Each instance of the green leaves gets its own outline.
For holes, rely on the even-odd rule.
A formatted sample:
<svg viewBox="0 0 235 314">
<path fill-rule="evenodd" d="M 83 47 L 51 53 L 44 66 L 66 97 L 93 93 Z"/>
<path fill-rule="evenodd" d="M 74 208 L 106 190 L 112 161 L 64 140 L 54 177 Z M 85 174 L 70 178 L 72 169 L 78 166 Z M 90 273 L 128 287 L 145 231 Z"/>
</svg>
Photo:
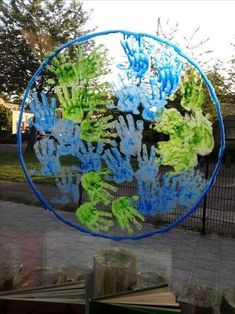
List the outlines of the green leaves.
<svg viewBox="0 0 235 314">
<path fill-rule="evenodd" d="M 0 130 L 11 130 L 12 126 L 12 115 L 11 110 L 5 107 L 4 105 L 0 104 Z"/>
<path fill-rule="evenodd" d="M 9 98 L 13 96 L 20 99 L 30 79 L 40 64 L 46 57 L 46 55 L 62 44 L 79 36 L 86 34 L 90 30 L 84 31 L 83 29 L 90 15 L 83 9 L 82 3 L 70 0 L 47 0 L 43 1 L 35 0 L 28 1 L 20 0 L 16 1 L 5 1 L 0 3 L 0 50 L 1 52 L 0 65 L 1 70 L 0 75 L 0 92 L 7 94 Z M 41 91 L 44 86 L 46 73 L 44 73 L 44 79 L 36 83 L 36 90 Z"/>
</svg>

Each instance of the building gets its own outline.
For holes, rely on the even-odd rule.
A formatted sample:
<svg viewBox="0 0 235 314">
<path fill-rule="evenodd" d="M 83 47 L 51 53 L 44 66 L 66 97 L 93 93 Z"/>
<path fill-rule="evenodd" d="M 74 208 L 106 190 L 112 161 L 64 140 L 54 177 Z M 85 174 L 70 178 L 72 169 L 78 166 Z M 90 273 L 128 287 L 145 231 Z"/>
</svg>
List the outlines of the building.
<svg viewBox="0 0 235 314">
<path fill-rule="evenodd" d="M 12 114 L 12 125 L 11 132 L 12 134 L 16 134 L 17 132 L 17 128 L 20 112 L 20 108 L 18 105 L 11 103 L 9 103 L 5 102 L 1 97 L 0 100 L 0 104 L 11 110 Z M 28 121 L 30 120 L 28 119 L 32 119 L 33 115 L 30 111 L 26 111 L 23 113 L 21 129 L 23 133 L 24 132 L 25 132 L 29 125 Z"/>
</svg>

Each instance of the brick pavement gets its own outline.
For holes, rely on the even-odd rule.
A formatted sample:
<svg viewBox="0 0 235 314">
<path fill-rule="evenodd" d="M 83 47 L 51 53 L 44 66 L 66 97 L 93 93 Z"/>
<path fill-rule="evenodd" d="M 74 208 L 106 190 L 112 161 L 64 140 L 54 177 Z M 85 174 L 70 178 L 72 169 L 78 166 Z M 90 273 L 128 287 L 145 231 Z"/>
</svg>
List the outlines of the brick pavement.
<svg viewBox="0 0 235 314">
<path fill-rule="evenodd" d="M 2 276 L 10 271 L 15 271 L 21 263 L 28 267 L 33 266 L 51 269 L 62 266 L 81 272 L 87 271 L 92 268 L 94 254 L 100 250 L 112 246 L 124 247 L 134 253 L 137 257 L 138 271 L 151 271 L 156 272 L 168 278 L 172 284 L 173 290 L 177 293 L 186 284 L 197 284 L 213 288 L 219 292 L 224 288 L 235 287 L 235 238 L 223 238 L 213 233 L 202 237 L 199 233 L 176 228 L 164 234 L 160 234 L 144 239 L 136 241 L 130 240 L 115 241 L 91 236 L 73 230 L 59 221 L 49 212 L 37 207 L 5 201 L 0 201 L 0 268 Z"/>
</svg>

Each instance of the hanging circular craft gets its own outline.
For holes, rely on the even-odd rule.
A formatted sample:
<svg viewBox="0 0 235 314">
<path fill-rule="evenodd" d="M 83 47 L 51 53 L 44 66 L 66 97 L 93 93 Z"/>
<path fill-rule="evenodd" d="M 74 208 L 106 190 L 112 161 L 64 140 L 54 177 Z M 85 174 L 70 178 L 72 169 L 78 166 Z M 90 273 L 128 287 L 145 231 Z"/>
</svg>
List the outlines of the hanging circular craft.
<svg viewBox="0 0 235 314">
<path fill-rule="evenodd" d="M 64 223 L 80 231 L 111 239 L 138 239 L 166 231 L 176 226 L 194 212 L 213 184 L 220 167 L 224 146 L 224 130 L 220 106 L 212 85 L 198 65 L 175 45 L 168 41 L 146 33 L 136 33 L 120 30 L 114 30 L 87 35 L 76 39 L 64 45 L 50 55 L 36 71 L 27 88 L 22 103 L 18 127 L 18 151 L 19 159 L 26 177 L 31 187 L 43 205 Z M 207 179 L 198 159 L 215 151 L 212 123 L 204 108 L 205 99 L 210 99 L 217 112 L 220 132 L 220 147 L 216 164 Z M 32 114 L 31 127 L 37 130 L 38 137 L 30 154 L 22 151 L 21 129 L 24 113 L 29 108 Z"/>
</svg>

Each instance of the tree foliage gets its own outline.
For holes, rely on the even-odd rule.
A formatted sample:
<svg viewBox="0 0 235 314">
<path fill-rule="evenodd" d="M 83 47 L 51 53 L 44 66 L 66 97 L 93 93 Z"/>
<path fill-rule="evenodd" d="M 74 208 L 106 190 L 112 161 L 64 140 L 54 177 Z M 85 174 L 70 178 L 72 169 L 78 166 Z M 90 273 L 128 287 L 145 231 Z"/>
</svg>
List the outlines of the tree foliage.
<svg viewBox="0 0 235 314">
<path fill-rule="evenodd" d="M 0 130 L 7 130 L 7 131 L 11 130 L 12 124 L 12 114 L 11 110 L 7 108 L 2 104 L 0 104 Z"/>
<path fill-rule="evenodd" d="M 51 52 L 63 43 L 87 33 L 84 29 L 86 23 L 89 18 L 89 13 L 84 10 L 82 4 L 76 0 L 16 0 L 10 0 L 9 3 L 3 0 L 0 4 L 0 49 L 1 53 L 0 64 L 0 93 L 8 96 L 8 98 L 20 98 L 30 78 L 47 54 Z"/>
<path fill-rule="evenodd" d="M 208 71 L 207 76 L 211 82 L 214 88 L 222 108 L 222 112 L 224 117 L 228 115 L 234 114 L 234 111 L 235 93 L 232 86 L 233 86 L 231 81 L 229 78 L 228 73 L 225 72 L 220 69 L 217 64 L 212 70 Z M 204 110 L 210 114 L 211 118 L 213 122 L 217 117 L 216 111 L 206 87 L 205 88 L 205 95 Z"/>
<path fill-rule="evenodd" d="M 157 28 L 156 32 L 157 36 L 161 37 L 174 42 L 181 47 L 183 51 L 190 56 L 201 66 L 214 87 L 217 96 L 222 107 L 223 116 L 234 114 L 235 108 L 235 57 L 232 57 L 229 63 L 229 67 L 226 68 L 224 63 L 220 61 L 211 59 L 211 55 L 212 51 L 209 46 L 210 38 L 204 38 L 200 36 L 200 27 L 196 28 L 194 32 L 189 36 L 182 36 L 178 23 L 172 24 L 169 18 L 165 23 L 159 18 L 157 21 Z M 204 83 L 204 97 L 203 112 L 209 114 L 211 121 L 215 121 L 217 117 L 216 109 L 212 101 L 207 88 Z M 185 73 L 185 77 L 190 76 L 192 70 L 190 67 L 186 67 Z M 180 99 L 177 95 L 173 102 L 174 106 Z M 180 38 L 178 37 L 180 33 Z"/>
</svg>

